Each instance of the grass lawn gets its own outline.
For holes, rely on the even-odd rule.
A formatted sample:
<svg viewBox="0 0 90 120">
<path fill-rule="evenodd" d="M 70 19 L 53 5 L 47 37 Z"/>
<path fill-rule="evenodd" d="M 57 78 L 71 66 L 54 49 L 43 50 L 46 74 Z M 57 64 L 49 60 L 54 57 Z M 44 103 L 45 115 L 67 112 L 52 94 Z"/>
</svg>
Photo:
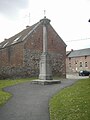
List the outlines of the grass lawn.
<svg viewBox="0 0 90 120">
<path fill-rule="evenodd" d="M 50 120 L 90 120 L 90 78 L 86 79 L 80 80 L 78 82 L 70 87 L 64 89 L 58 93 L 54 96 L 52 98 L 50 101 L 49 106 L 50 104 Z"/>
<path fill-rule="evenodd" d="M 8 101 L 12 95 L 12 94 L 9 93 L 4 91 L 3 88 L 14 85 L 21 83 L 27 82 L 32 80 L 36 78 L 27 78 L 29 79 L 24 79 L 10 80 L 0 80 L 0 106 L 1 106 L 6 103 L 7 99 Z"/>
</svg>

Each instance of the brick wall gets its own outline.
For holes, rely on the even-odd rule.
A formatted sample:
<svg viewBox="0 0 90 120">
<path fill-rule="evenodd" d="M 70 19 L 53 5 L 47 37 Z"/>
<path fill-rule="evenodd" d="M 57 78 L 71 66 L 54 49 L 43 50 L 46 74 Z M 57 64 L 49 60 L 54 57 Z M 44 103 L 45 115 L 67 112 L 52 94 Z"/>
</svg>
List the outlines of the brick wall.
<svg viewBox="0 0 90 120">
<path fill-rule="evenodd" d="M 21 69 L 23 65 L 23 43 L 20 43 L 13 45 L 0 50 L 0 77 L 3 78 L 8 78 L 9 76 L 9 78 L 13 76 L 13 77 L 16 76 L 14 77 L 18 76 L 20 70 L 18 69 Z"/>
<path fill-rule="evenodd" d="M 75 73 L 75 72 L 79 72 L 80 70 L 90 70 L 90 56 L 87 56 L 87 57 L 83 56 L 82 57 L 73 57 L 73 58 L 69 58 L 67 57 L 67 59 L 66 59 L 66 71 L 67 71 L 67 73 Z M 81 63 L 82 65 L 80 65 Z M 87 65 L 84 65 L 87 64 Z M 86 63 L 86 62 L 88 62 Z"/>
<path fill-rule="evenodd" d="M 0 73 L 1 77 L 12 77 L 10 78 L 15 77 L 27 77 L 38 76 L 39 74 L 39 65 L 40 57 L 42 53 L 43 43 L 43 38 L 42 25 L 39 25 L 33 32 L 33 33 L 28 36 L 25 41 L 22 42 L 17 44 L 13 45 L 10 46 L 0 50 Z M 66 61 L 65 63 L 66 57 L 66 46 L 59 36 L 58 35 L 51 26 L 50 24 L 48 27 L 48 51 L 51 57 L 51 60 L 53 76 L 57 76 L 64 77 L 66 76 Z"/>
<path fill-rule="evenodd" d="M 67 77 L 66 76 L 66 60 L 65 62 L 66 58 L 66 47 L 62 40 L 61 39 L 51 26 L 49 24 L 48 29 L 48 51 L 51 57 L 52 68 L 53 76 Z M 28 36 L 27 41 L 26 43 L 25 41 L 24 48 L 24 66 L 28 66 L 26 67 L 30 70 L 29 71 L 28 73 L 35 76 L 35 75 L 38 76 L 39 74 L 39 65 L 40 57 L 42 53 L 43 45 L 42 47 L 43 37 L 41 33 L 42 33 L 42 25 L 40 25 L 33 33 L 31 36 Z"/>
</svg>

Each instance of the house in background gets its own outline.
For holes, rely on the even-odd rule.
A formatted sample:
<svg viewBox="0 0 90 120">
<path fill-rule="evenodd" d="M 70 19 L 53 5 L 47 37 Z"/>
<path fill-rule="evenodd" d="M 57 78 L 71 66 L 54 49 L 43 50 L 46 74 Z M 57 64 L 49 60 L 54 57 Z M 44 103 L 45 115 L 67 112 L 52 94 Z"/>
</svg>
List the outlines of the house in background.
<svg viewBox="0 0 90 120">
<path fill-rule="evenodd" d="M 8 39 L 6 39 L 1 43 L 0 44 L 0 77 L 3 78 L 22 77 L 27 77 L 38 76 L 39 74 L 39 67 L 40 57 L 42 53 L 43 45 L 43 23 L 46 19 L 47 20 L 50 22 L 50 20 L 46 18 L 42 19 L 40 21 L 33 25 L 29 27 L 28 25 L 27 28 L 15 35 Z M 48 51 L 51 57 L 52 71 L 53 76 L 58 76 L 65 77 L 66 75 L 66 45 L 59 35 L 58 35 L 54 29 L 49 22 L 48 24 L 47 22 L 48 43 Z"/>
<path fill-rule="evenodd" d="M 66 60 L 66 72 L 69 73 L 75 73 L 80 71 L 81 70 L 89 70 L 90 72 L 90 48 L 86 48 L 88 49 L 73 50 L 72 49 L 69 53 L 68 51 L 67 53 L 66 57 L 67 55 Z"/>
</svg>

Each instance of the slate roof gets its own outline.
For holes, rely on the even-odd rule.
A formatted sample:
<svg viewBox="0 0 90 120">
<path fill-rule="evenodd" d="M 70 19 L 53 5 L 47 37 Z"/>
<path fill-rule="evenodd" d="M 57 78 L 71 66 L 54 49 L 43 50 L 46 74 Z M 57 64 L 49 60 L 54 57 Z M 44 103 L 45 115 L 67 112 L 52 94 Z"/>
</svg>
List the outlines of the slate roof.
<svg viewBox="0 0 90 120">
<path fill-rule="evenodd" d="M 86 56 L 90 56 L 90 48 L 86 48 L 86 49 L 75 50 L 71 51 L 71 53 L 67 56 L 70 57 L 75 57 Z"/>
<path fill-rule="evenodd" d="M 14 44 L 24 41 L 26 37 L 27 38 L 34 30 L 35 32 L 35 29 L 40 25 L 38 24 L 42 24 L 39 22 L 31 26 L 29 26 L 25 29 L 12 37 L 8 39 L 6 39 L 2 42 L 0 43 L 0 47 L 1 49 Z"/>
<path fill-rule="evenodd" d="M 68 56 L 71 52 L 72 51 L 66 51 L 66 56 Z"/>
</svg>

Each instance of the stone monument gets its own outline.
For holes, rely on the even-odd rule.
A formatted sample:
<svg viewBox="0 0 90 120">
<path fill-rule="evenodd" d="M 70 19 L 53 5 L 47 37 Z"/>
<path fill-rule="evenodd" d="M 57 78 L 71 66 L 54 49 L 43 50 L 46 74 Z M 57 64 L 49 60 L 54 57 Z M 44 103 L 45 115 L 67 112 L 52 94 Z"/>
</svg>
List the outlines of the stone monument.
<svg viewBox="0 0 90 120">
<path fill-rule="evenodd" d="M 52 68 L 50 56 L 48 52 L 48 24 L 50 24 L 50 20 L 45 17 L 44 16 L 44 20 L 43 18 L 40 22 L 42 22 L 43 28 L 43 50 L 40 61 L 40 70 L 39 79 L 37 80 L 33 80 L 32 83 L 37 84 L 41 84 L 45 85 L 50 84 L 54 84 L 61 83 L 61 81 L 59 80 L 53 80 L 52 73 Z"/>
<path fill-rule="evenodd" d="M 40 65 L 40 70 L 39 79 L 42 80 L 52 80 L 52 69 L 51 65 L 50 56 L 48 52 L 48 34 L 47 29 L 48 25 L 50 22 L 50 20 L 45 17 L 43 17 L 45 18 L 41 20 L 43 25 L 43 52 L 41 56 Z"/>
</svg>

